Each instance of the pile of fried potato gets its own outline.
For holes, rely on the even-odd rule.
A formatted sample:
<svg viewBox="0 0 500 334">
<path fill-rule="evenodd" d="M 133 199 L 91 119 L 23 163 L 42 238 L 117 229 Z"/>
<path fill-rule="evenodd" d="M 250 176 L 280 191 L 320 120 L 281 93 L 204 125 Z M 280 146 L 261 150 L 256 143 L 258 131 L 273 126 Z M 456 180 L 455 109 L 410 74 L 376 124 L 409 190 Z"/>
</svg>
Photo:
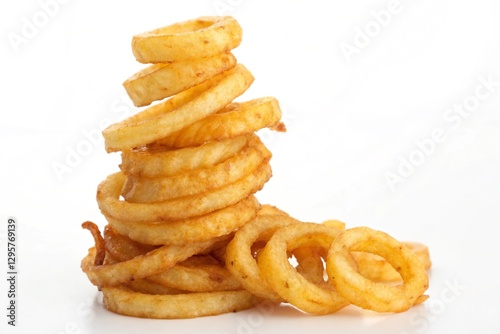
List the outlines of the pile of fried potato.
<svg viewBox="0 0 500 334">
<path fill-rule="evenodd" d="M 92 232 L 95 243 L 80 265 L 88 278 L 102 293 L 106 308 L 120 314 L 149 318 L 192 318 L 248 309 L 261 303 L 290 303 L 298 309 L 311 314 L 331 314 L 351 304 L 378 312 L 400 312 L 425 301 L 428 278 L 426 270 L 431 264 L 427 247 L 417 243 L 402 243 L 383 232 L 364 227 L 346 229 L 341 221 L 327 221 L 321 224 L 301 222 L 274 206 L 260 204 L 255 195 L 271 177 L 270 152 L 255 133 L 263 127 L 285 132 L 278 101 L 270 96 L 243 102 L 232 102 L 249 88 L 254 79 L 249 70 L 237 61 L 231 51 L 241 43 L 242 29 L 234 17 L 200 17 L 134 36 L 132 42 L 133 54 L 138 61 L 149 65 L 126 80 L 123 85 L 135 105 L 143 108 L 136 115 L 108 127 L 103 132 L 107 152 L 121 151 L 120 171 L 110 175 L 98 186 L 97 204 L 108 223 L 101 234 L 96 224 L 87 221 L 81 225 Z"/>
</svg>

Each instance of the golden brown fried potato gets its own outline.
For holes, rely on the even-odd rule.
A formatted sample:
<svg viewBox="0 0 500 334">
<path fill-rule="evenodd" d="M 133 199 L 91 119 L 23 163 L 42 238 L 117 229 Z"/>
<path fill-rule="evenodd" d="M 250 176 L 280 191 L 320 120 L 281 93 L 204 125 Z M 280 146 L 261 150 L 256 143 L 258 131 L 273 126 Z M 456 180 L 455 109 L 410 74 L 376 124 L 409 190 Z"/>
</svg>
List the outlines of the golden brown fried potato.
<svg viewBox="0 0 500 334">
<path fill-rule="evenodd" d="M 332 220 L 317 224 L 299 221 L 271 204 L 260 205 L 256 195 L 272 176 L 271 153 L 255 133 L 263 128 L 284 132 L 279 103 L 273 96 L 234 103 L 254 82 L 253 74 L 243 65 L 238 63 L 231 51 L 241 43 L 242 31 L 237 21 L 229 16 L 199 18 L 177 23 L 133 36 L 132 51 L 138 62 L 151 64 L 127 79 L 123 85 L 136 106 L 146 106 L 131 117 L 111 125 L 103 131 L 106 152 L 121 152 L 120 171 L 112 174 L 99 184 L 96 197 L 99 208 L 107 221 L 103 237 L 95 224 L 86 221 L 82 226 L 92 233 L 95 245 L 82 260 L 81 267 L 92 284 L 102 291 L 105 307 L 116 313 L 138 317 L 167 319 L 206 316 L 243 310 L 262 302 L 277 305 L 285 301 L 310 314 L 324 314 L 336 312 L 350 303 L 378 311 L 401 311 L 426 300 L 427 277 L 425 269 L 431 266 L 428 249 L 422 244 L 401 244 L 389 237 L 380 239 L 378 232 L 348 229 L 343 222 Z M 394 289 L 376 284 L 378 280 L 387 281 L 402 278 L 404 284 Z M 366 246 L 369 238 L 375 238 L 377 247 Z M 387 252 L 395 247 L 399 250 L 393 254 Z M 373 287 L 373 291 L 366 291 L 365 286 Z"/>
</svg>

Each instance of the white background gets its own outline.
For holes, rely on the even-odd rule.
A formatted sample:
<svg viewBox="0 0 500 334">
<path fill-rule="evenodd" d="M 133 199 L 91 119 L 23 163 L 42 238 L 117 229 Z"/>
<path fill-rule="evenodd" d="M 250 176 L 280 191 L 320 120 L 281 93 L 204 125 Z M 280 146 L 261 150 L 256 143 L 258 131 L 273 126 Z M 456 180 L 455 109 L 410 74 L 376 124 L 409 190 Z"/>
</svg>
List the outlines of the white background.
<svg viewBox="0 0 500 334">
<path fill-rule="evenodd" d="M 389 1 L 271 1 L 257 0 L 153 1 L 119 1 L 71 0 L 52 8 L 51 15 L 43 14 L 43 1 L 3 1 L 0 10 L 2 109 L 0 127 L 1 182 L 0 186 L 1 252 L 6 253 L 6 226 L 8 217 L 15 217 L 18 224 L 18 327 L 6 326 L 7 280 L 1 279 L 1 327 L 11 333 L 292 333 L 310 331 L 329 333 L 500 333 L 498 234 L 500 187 L 500 2 L 492 0 L 461 1 L 401 0 L 392 7 Z M 251 70 L 257 80 L 240 100 L 269 95 L 279 98 L 288 130 L 286 134 L 261 133 L 273 155 L 273 178 L 258 195 L 261 202 L 275 204 L 299 219 L 318 222 L 330 218 L 342 219 L 350 226 L 366 225 L 385 231 L 402 240 L 426 242 L 431 251 L 433 267 L 430 273 L 429 302 L 402 314 L 386 315 L 373 314 L 351 307 L 336 314 L 320 317 L 308 316 L 284 307 L 263 315 L 254 310 L 234 314 L 190 320 L 158 321 L 117 316 L 101 308 L 98 293 L 78 267 L 93 239 L 79 225 L 89 219 L 105 226 L 94 199 L 97 184 L 107 175 L 118 170 L 119 154 L 105 154 L 102 138 L 96 136 L 103 124 L 116 121 L 138 111 L 131 107 L 120 83 L 142 67 L 131 54 L 130 43 L 133 34 L 199 16 L 219 14 L 234 15 L 243 27 L 244 39 L 234 55 Z M 383 26 L 374 19 L 392 8 L 396 8 Z M 452 110 L 466 103 L 469 110 L 462 118 Z M 430 145 L 433 132 L 442 130 L 441 142 Z M 69 167 L 62 175 L 53 169 L 57 164 Z M 343 53 L 348 44 L 358 52 L 349 56 Z M 25 28 L 31 23 L 39 24 L 36 30 Z M 70 157 L 77 149 L 85 156 Z M 367 29 L 371 36 L 363 38 L 361 31 Z"/>
</svg>

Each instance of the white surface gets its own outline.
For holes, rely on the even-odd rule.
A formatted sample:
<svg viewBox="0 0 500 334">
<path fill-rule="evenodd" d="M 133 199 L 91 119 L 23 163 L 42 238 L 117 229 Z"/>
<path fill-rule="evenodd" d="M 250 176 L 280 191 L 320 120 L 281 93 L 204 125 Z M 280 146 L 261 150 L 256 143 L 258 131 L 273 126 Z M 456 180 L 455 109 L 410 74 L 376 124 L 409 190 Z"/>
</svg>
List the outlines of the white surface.
<svg viewBox="0 0 500 334">
<path fill-rule="evenodd" d="M 42 9 L 38 1 L 2 2 L 0 12 L 2 53 L 0 67 L 2 75 L 1 168 L 1 253 L 6 251 L 5 224 L 10 215 L 18 220 L 19 271 L 17 328 L 8 327 L 2 312 L 2 333 L 89 333 L 294 333 L 312 331 L 323 333 L 500 333 L 498 234 L 500 186 L 500 74 L 499 59 L 500 4 L 495 0 L 461 1 L 401 0 L 390 22 L 348 61 L 341 51 L 342 42 L 353 44 L 357 28 L 374 27 L 372 14 L 388 8 L 390 1 L 345 1 L 341 2 L 240 0 L 176 1 L 69 1 L 61 5 L 40 29 L 15 51 L 7 37 L 9 33 L 21 34 L 25 18 L 31 21 Z M 157 321 L 120 317 L 101 308 L 97 292 L 78 267 L 92 239 L 79 225 L 88 218 L 104 225 L 94 199 L 97 184 L 108 174 L 116 171 L 120 155 L 104 153 L 102 139 L 87 146 L 89 153 L 59 179 L 51 166 L 55 161 L 64 164 L 69 152 L 89 142 L 84 133 L 96 133 L 102 122 L 118 120 L 137 110 L 129 106 L 120 83 L 142 66 L 135 62 L 129 46 L 132 34 L 198 16 L 219 14 L 213 4 L 228 3 L 226 14 L 234 15 L 244 28 L 244 39 L 235 56 L 252 71 L 257 80 L 242 99 L 273 94 L 279 99 L 289 131 L 285 134 L 262 134 L 273 153 L 273 178 L 259 195 L 260 201 L 275 204 L 302 220 L 315 221 L 338 217 L 352 226 L 367 225 L 387 232 L 400 239 L 420 241 L 429 245 L 434 265 L 430 273 L 430 301 L 403 314 L 376 315 L 352 307 L 330 316 L 313 317 L 283 307 L 262 315 L 255 310 L 193 320 Z M 401 159 L 418 158 L 418 142 L 429 138 L 437 128 L 446 133 L 432 153 L 391 191 L 384 174 L 397 171 Z M 474 93 L 486 94 L 485 87 L 477 88 L 489 75 L 496 85 L 462 123 L 447 111 L 456 104 L 473 101 Z M 1 279 L 2 310 L 6 304 L 6 280 Z"/>
</svg>

